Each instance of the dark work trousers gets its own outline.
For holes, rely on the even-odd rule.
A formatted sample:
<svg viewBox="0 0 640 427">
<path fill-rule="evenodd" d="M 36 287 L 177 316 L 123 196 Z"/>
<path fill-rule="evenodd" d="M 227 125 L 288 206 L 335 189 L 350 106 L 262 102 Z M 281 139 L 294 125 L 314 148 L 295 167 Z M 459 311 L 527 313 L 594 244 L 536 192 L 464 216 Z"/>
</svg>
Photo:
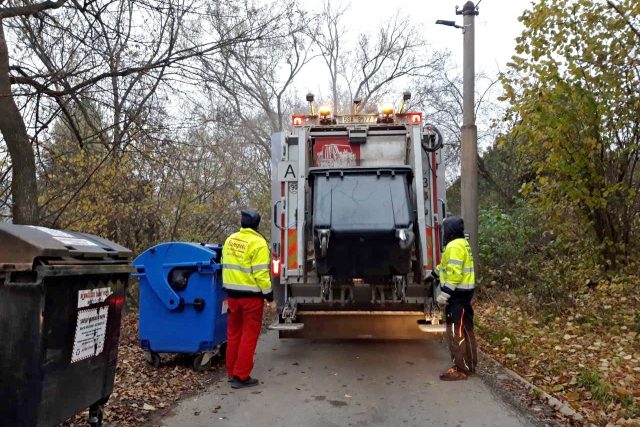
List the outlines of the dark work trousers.
<svg viewBox="0 0 640 427">
<path fill-rule="evenodd" d="M 471 373 L 475 372 L 477 364 L 477 350 L 473 322 L 474 312 L 470 302 L 473 295 L 473 291 L 468 291 L 458 296 L 457 292 L 452 295 L 446 307 L 446 336 L 454 365 L 461 371 L 467 373 Z"/>
<path fill-rule="evenodd" d="M 261 331 L 263 314 L 264 299 L 261 297 L 228 298 L 228 320 L 227 330 L 228 340 L 226 354 L 226 366 L 229 378 L 236 377 L 242 380 L 246 380 L 249 377 L 254 365 L 254 355 L 259 336 Z"/>
</svg>

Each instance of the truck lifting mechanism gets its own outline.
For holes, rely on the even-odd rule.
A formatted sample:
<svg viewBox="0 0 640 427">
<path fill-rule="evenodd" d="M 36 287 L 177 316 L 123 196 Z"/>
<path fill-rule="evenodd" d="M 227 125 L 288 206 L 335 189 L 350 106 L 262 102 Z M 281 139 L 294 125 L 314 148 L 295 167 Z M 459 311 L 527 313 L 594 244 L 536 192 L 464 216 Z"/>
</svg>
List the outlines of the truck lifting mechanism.
<svg viewBox="0 0 640 427">
<path fill-rule="evenodd" d="M 292 131 L 274 133 L 271 140 L 273 225 L 271 234 L 273 286 L 279 315 L 272 327 L 284 338 L 370 338 L 405 339 L 426 337 L 423 332 L 442 332 L 441 313 L 435 301 L 436 286 L 424 279 L 439 261 L 442 249 L 441 227 L 446 207 L 444 168 L 441 160 L 442 136 L 435 126 L 423 124 L 423 113 L 403 111 L 412 94 L 405 92 L 397 111 L 392 103 L 381 104 L 376 114 L 360 113 L 360 100 L 355 100 L 352 114 L 338 115 L 326 105 L 315 106 L 313 94 L 307 95 L 309 114 L 292 115 Z"/>
</svg>

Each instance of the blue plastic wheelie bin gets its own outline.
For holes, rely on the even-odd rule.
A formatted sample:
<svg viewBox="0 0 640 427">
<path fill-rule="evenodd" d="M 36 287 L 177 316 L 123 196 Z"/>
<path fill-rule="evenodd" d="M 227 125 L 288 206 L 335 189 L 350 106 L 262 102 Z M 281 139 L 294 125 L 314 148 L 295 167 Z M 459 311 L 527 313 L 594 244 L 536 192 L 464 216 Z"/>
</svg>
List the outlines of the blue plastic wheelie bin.
<svg viewBox="0 0 640 427">
<path fill-rule="evenodd" d="M 227 318 L 226 295 L 222 288 L 221 266 L 220 261 L 222 246 L 177 242 L 161 243 L 147 250 L 135 259 L 133 264 L 137 272 L 134 276 L 139 278 L 140 297 L 139 310 L 139 333 L 140 345 L 145 351 L 145 360 L 154 367 L 158 367 L 160 363 L 160 353 L 180 353 L 194 355 L 193 368 L 198 372 L 209 368 L 216 353 L 224 353 L 227 338 L 226 334 Z"/>
</svg>

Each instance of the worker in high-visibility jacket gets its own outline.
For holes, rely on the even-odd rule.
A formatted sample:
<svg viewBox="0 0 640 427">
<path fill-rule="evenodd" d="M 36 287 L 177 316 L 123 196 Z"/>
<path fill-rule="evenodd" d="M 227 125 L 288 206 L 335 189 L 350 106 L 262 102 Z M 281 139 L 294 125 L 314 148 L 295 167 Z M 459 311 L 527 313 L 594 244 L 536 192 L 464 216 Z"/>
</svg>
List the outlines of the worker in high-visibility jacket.
<svg viewBox="0 0 640 427">
<path fill-rule="evenodd" d="M 241 230 L 229 236 L 222 249 L 222 273 L 223 287 L 227 293 L 228 313 L 226 364 L 229 381 L 233 388 L 251 387 L 259 384 L 258 380 L 250 376 L 254 363 L 254 355 L 262 325 L 264 300 L 272 304 L 273 298 L 269 268 L 270 256 L 266 239 L 258 231 L 261 217 L 255 210 L 241 210 Z"/>
<path fill-rule="evenodd" d="M 436 298 L 439 305 L 445 306 L 446 322 L 446 335 L 454 366 L 440 375 L 440 379 L 450 381 L 467 379 L 469 375 L 475 372 L 477 363 L 477 351 L 473 323 L 474 312 L 471 303 L 475 287 L 474 264 L 472 250 L 464 235 L 464 223 L 462 218 L 456 216 L 446 217 L 443 223 L 443 242 L 445 249 L 436 271 L 432 272 L 432 277 L 440 279 L 440 291 Z"/>
</svg>

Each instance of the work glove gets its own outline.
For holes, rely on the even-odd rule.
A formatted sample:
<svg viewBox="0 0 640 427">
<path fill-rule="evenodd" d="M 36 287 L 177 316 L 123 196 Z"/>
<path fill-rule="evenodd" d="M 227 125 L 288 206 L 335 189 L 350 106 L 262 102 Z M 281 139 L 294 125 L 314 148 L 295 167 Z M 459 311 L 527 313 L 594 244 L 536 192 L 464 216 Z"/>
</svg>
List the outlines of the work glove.
<svg viewBox="0 0 640 427">
<path fill-rule="evenodd" d="M 427 275 L 426 280 L 430 282 L 439 280 L 439 276 L 436 270 L 431 270 Z"/>
<path fill-rule="evenodd" d="M 447 293 L 440 291 L 436 298 L 437 303 L 441 306 L 443 306 L 447 305 L 450 295 Z"/>
</svg>

